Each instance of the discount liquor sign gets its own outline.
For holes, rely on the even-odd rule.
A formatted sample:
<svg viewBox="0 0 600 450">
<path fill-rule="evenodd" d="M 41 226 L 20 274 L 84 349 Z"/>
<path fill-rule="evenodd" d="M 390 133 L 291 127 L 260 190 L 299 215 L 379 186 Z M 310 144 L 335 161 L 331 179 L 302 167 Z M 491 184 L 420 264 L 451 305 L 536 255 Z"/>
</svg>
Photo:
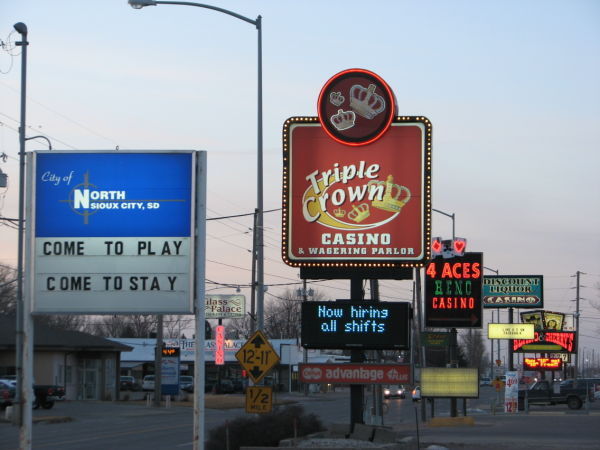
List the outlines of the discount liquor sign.
<svg viewBox="0 0 600 450">
<path fill-rule="evenodd" d="M 361 69 L 353 69 L 336 75 L 327 82 L 319 98 L 319 117 L 292 117 L 285 122 L 283 133 L 284 172 L 283 179 L 283 261 L 292 266 L 307 267 L 313 266 L 362 267 L 408 267 L 422 264 L 429 256 L 431 196 L 431 122 L 425 117 L 395 116 L 394 97 L 388 85 L 377 75 Z"/>
</svg>

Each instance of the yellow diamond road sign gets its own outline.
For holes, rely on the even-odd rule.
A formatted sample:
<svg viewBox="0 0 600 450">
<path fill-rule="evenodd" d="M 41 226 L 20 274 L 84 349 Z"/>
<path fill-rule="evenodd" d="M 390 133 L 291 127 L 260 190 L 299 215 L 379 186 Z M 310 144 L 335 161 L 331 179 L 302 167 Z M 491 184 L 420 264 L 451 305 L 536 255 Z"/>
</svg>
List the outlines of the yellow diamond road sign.
<svg viewBox="0 0 600 450">
<path fill-rule="evenodd" d="M 279 363 L 279 357 L 262 332 L 259 330 L 254 333 L 235 355 L 237 359 L 254 382 L 258 383 L 273 367 Z"/>
</svg>

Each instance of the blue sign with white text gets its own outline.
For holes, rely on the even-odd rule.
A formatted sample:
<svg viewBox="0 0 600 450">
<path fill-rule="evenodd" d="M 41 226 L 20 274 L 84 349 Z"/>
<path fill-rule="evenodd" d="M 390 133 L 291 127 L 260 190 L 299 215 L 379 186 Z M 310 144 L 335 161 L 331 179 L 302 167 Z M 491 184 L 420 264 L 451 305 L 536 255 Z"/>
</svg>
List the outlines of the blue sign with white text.
<svg viewBox="0 0 600 450">
<path fill-rule="evenodd" d="M 191 236 L 193 201 L 193 152 L 148 152 L 130 153 L 114 151 L 91 153 L 37 153 L 35 173 L 35 237 L 186 237 Z"/>
</svg>

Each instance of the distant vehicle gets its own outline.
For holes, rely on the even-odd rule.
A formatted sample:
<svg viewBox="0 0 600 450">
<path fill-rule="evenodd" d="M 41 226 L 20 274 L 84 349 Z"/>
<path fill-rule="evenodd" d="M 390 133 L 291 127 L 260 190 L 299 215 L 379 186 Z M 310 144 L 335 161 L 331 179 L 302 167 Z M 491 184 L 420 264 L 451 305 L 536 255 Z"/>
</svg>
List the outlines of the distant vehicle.
<svg viewBox="0 0 600 450">
<path fill-rule="evenodd" d="M 191 392 L 193 392 L 194 378 L 193 376 L 185 375 L 181 375 L 179 381 L 180 385 L 180 389 L 186 391 L 191 387 Z"/>
<path fill-rule="evenodd" d="M 141 390 L 141 386 L 140 385 L 135 379 L 133 376 L 121 376 L 120 379 L 120 390 L 125 391 L 137 391 Z"/>
<path fill-rule="evenodd" d="M 235 390 L 232 381 L 228 379 L 222 379 L 219 383 L 215 385 L 215 393 L 218 394 L 225 394 L 234 393 Z"/>
<path fill-rule="evenodd" d="M 412 391 L 411 396 L 412 394 L 412 400 L 415 402 L 421 400 L 421 390 L 420 386 L 416 386 Z"/>
<path fill-rule="evenodd" d="M 65 398 L 65 390 L 63 387 L 54 385 L 34 385 L 34 394 L 33 409 L 38 409 L 40 406 L 44 409 L 51 409 L 56 401 L 63 401 Z"/>
<path fill-rule="evenodd" d="M 13 380 L 8 380 L 2 379 L 0 382 L 0 408 L 4 408 L 8 406 L 12 405 L 16 394 L 16 389 L 14 385 L 9 381 Z"/>
<path fill-rule="evenodd" d="M 399 385 L 397 386 L 386 386 L 383 391 L 384 398 L 388 399 L 389 398 L 399 398 L 404 399 L 405 397 L 406 390 L 403 385 Z"/>
<path fill-rule="evenodd" d="M 147 375 L 143 377 L 142 385 L 142 389 L 145 391 L 153 391 L 155 388 L 155 376 L 153 375 Z"/>
<path fill-rule="evenodd" d="M 490 377 L 482 377 L 480 380 L 480 386 L 492 386 L 492 382 Z"/>
<path fill-rule="evenodd" d="M 519 410 L 525 410 L 525 398 L 528 404 L 546 405 L 565 404 L 571 409 L 580 409 L 586 400 L 594 401 L 593 384 L 581 379 L 574 380 L 569 379 L 562 382 L 557 386 L 546 380 L 539 381 L 532 385 L 526 390 L 519 390 L 518 406 Z"/>
</svg>

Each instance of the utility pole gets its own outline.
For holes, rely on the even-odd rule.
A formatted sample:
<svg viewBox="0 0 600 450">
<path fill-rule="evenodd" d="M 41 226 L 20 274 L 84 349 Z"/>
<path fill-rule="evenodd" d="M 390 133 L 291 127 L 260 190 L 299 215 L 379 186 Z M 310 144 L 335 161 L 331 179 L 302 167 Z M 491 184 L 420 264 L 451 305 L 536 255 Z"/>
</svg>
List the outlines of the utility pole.
<svg viewBox="0 0 600 450">
<path fill-rule="evenodd" d="M 154 396 L 153 405 L 156 407 L 160 407 L 161 403 L 162 391 L 162 359 L 163 337 L 163 315 L 157 315 L 157 328 L 155 363 L 155 377 Z"/>
<path fill-rule="evenodd" d="M 574 366 L 574 378 L 577 378 L 578 374 L 578 367 L 580 362 L 579 353 L 579 329 L 580 307 L 580 275 L 583 273 L 578 270 L 576 273 L 576 299 L 575 330 L 576 333 L 575 348 L 576 363 Z"/>
</svg>

